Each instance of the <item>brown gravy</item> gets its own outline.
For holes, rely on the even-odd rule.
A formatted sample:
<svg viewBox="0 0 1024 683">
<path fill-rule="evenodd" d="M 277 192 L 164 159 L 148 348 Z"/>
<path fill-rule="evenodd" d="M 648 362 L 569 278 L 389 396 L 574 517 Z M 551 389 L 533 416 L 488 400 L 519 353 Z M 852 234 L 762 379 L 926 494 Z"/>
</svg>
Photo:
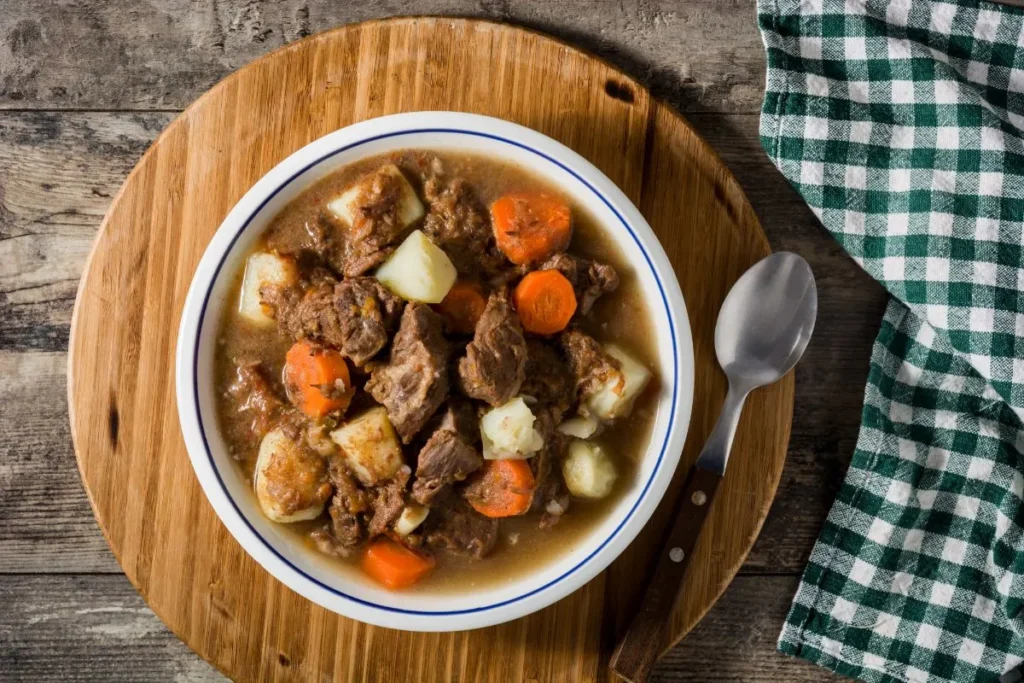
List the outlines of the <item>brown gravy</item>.
<svg viewBox="0 0 1024 683">
<path fill-rule="evenodd" d="M 573 550 L 593 526 L 605 518 L 634 480 L 637 461 L 645 455 L 656 414 L 659 389 L 659 369 L 652 323 L 635 273 L 584 205 L 571 204 L 575 231 L 568 251 L 612 265 L 622 279 L 618 290 L 601 298 L 580 327 L 600 341 L 614 341 L 628 350 L 654 372 L 654 377 L 637 401 L 631 414 L 614 424 L 595 439 L 613 455 L 619 475 L 612 494 L 596 502 L 573 498 L 570 509 L 554 527 L 539 529 L 537 516 L 531 515 L 501 519 L 498 543 L 486 559 L 474 560 L 450 553 L 438 553 L 436 566 L 413 590 L 455 592 L 470 587 L 492 586 L 520 577 Z M 274 327 L 262 328 L 251 324 L 237 314 L 242 271 L 238 273 L 219 328 L 219 344 L 215 367 L 217 393 L 223 396 L 234 377 L 234 358 L 258 359 L 270 377 L 279 380 L 286 352 L 292 342 Z M 442 161 L 447 175 L 460 177 L 469 182 L 485 205 L 510 191 L 552 191 L 551 187 L 519 166 L 495 158 L 434 151 Z M 408 151 L 363 160 L 338 170 L 312 185 L 279 213 L 268 230 L 301 233 L 308 222 L 317 220 L 324 205 L 362 176 L 389 160 L 402 165 L 418 152 Z M 221 401 L 218 407 L 220 427 L 233 456 L 246 477 L 252 480 L 257 448 L 249 447 L 249 424 L 232 413 L 228 401 Z M 315 547 L 308 532 L 323 524 L 322 520 L 284 525 L 311 548 Z M 353 559 L 322 558 L 337 565 L 340 571 L 358 571 L 358 554 Z M 264 250 L 261 242 L 253 251 Z"/>
</svg>

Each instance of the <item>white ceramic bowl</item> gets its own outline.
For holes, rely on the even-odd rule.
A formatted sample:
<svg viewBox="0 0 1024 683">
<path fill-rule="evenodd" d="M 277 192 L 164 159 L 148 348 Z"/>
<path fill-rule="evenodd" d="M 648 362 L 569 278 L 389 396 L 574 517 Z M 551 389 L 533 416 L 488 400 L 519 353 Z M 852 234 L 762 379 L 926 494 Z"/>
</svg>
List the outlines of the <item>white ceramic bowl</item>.
<svg viewBox="0 0 1024 683">
<path fill-rule="evenodd" d="M 201 486 L 223 523 L 247 552 L 278 580 L 313 602 L 345 616 L 381 626 L 418 631 L 445 631 L 475 628 L 505 622 L 543 608 L 578 589 L 609 565 L 644 526 L 667 488 L 683 448 L 691 410 L 693 379 L 692 343 L 685 304 L 672 267 L 651 228 L 623 193 L 593 165 L 560 143 L 525 127 L 485 116 L 446 112 L 419 112 L 382 117 L 352 125 L 311 143 L 282 161 L 248 191 L 221 224 L 199 264 L 186 300 L 179 333 L 176 360 L 177 405 L 185 442 Z M 356 572 L 340 571 L 260 513 L 247 481 L 229 455 L 216 419 L 213 368 L 218 324 L 235 273 L 254 242 L 278 211 L 316 180 L 338 168 L 362 158 L 404 148 L 442 149 L 491 155 L 514 162 L 544 178 L 590 210 L 635 269 L 651 310 L 658 346 L 661 397 L 650 445 L 628 490 L 608 516 L 565 553 L 520 578 L 485 588 L 468 587 L 460 593 L 389 592 Z"/>
</svg>

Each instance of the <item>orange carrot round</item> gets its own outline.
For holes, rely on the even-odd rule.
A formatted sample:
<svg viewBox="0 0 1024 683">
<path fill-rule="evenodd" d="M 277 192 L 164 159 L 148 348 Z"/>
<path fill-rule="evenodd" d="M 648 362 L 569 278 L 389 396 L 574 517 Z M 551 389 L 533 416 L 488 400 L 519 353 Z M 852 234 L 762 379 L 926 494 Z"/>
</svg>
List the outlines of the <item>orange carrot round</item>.
<svg viewBox="0 0 1024 683">
<path fill-rule="evenodd" d="M 287 353 L 283 379 L 289 398 L 296 407 L 309 417 L 318 418 L 334 412 L 344 412 L 350 403 L 353 392 L 348 366 L 341 354 L 336 351 L 317 347 L 305 341 L 294 343 Z"/>
<path fill-rule="evenodd" d="M 474 492 L 466 498 L 473 508 L 485 516 L 495 518 L 514 516 L 524 514 L 530 509 L 536 484 L 531 468 L 525 460 L 489 460 L 484 463 L 478 478 L 470 488 Z"/>
<path fill-rule="evenodd" d="M 518 265 L 537 262 L 553 254 L 568 248 L 572 235 L 571 214 L 569 206 L 563 201 L 551 195 L 543 193 L 513 193 L 501 197 L 491 205 L 492 225 L 497 245 L 510 261 Z"/>
<path fill-rule="evenodd" d="M 518 284 L 513 293 L 513 301 L 523 327 L 526 331 L 538 334 L 549 335 L 562 331 L 566 327 L 576 311 L 577 301 L 573 287 L 566 277 L 555 269 L 529 272 Z"/>
<path fill-rule="evenodd" d="M 399 589 L 413 585 L 435 565 L 432 557 L 419 554 L 387 538 L 379 538 L 368 547 L 363 558 L 362 567 L 364 572 L 389 589 Z"/>
<path fill-rule="evenodd" d="M 450 330 L 459 334 L 472 334 L 486 306 L 486 299 L 480 286 L 471 282 L 460 281 L 455 283 L 441 302 L 434 307 L 441 314 Z"/>
</svg>

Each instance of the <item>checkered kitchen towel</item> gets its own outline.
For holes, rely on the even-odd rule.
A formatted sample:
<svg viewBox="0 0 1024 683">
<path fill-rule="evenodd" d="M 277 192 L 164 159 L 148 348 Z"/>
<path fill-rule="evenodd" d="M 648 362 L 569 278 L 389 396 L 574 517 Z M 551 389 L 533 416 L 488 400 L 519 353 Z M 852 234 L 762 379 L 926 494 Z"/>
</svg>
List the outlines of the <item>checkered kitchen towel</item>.
<svg viewBox="0 0 1024 683">
<path fill-rule="evenodd" d="M 768 78 L 761 125 L 762 142 L 770 157 L 850 255 L 889 290 L 892 297 L 873 350 L 859 437 L 849 472 L 813 552 L 779 642 L 781 650 L 865 681 L 996 681 L 1024 657 L 1024 11 L 984 2 L 913 0 L 759 0 L 759 20 L 768 54 Z"/>
</svg>

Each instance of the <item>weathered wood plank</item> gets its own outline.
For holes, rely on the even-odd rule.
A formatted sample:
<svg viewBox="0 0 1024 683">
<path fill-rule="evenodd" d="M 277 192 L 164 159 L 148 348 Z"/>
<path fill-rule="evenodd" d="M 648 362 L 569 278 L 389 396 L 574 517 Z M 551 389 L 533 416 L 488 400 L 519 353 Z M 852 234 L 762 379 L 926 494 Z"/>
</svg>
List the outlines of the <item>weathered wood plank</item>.
<svg viewBox="0 0 1024 683">
<path fill-rule="evenodd" d="M 89 572 L 93 571 L 116 572 L 119 568 L 104 540 L 93 516 L 80 480 L 71 443 L 66 396 L 66 353 L 26 353 L 0 352 L 0 521 L 0 572 Z"/>
<path fill-rule="evenodd" d="M 0 343 L 6 410 L 0 410 L 0 481 L 20 484 L 0 487 L 0 514 L 9 522 L 0 527 L 0 571 L 112 571 L 117 570 L 92 518 L 77 476 L 66 420 L 64 357 L 75 287 L 93 238 L 111 197 L 149 143 L 174 115 L 167 113 L 24 113 L 0 116 L 0 321 Z M 797 370 L 797 398 L 789 458 L 774 508 L 743 572 L 796 572 L 802 568 L 847 466 L 855 439 L 868 355 L 885 299 L 880 287 L 845 256 L 766 158 L 758 143 L 756 115 L 692 115 L 691 120 L 738 176 L 776 249 L 790 249 L 808 257 L 818 277 L 821 302 L 819 323 L 807 357 Z M 35 511 L 51 510 L 61 522 L 47 525 Z M 27 406 L 46 405 L 45 420 Z"/>
<path fill-rule="evenodd" d="M 755 112 L 759 107 L 764 78 L 763 51 L 756 25 L 753 0 L 522 0 L 424 0 L 414 3 L 385 0 L 374 2 L 219 0 L 136 0 L 112 3 L 53 2 L 42 13 L 37 0 L 5 0 L 0 19 L 0 107 L 40 109 L 182 109 L 224 76 L 266 52 L 307 35 L 347 23 L 409 13 L 496 18 L 539 29 L 590 50 L 628 71 L 684 111 Z"/>
<path fill-rule="evenodd" d="M 78 576 L 0 576 L 0 637 L 0 681 L 184 681 L 197 682 L 226 680 L 173 635 L 145 604 L 125 577 L 110 575 L 82 575 Z"/>
<path fill-rule="evenodd" d="M 66 351 L 71 311 L 80 275 L 100 222 L 113 195 L 149 144 L 173 117 L 165 113 L 90 115 L 34 112 L 27 114 L 8 113 L 0 116 L 0 321 L 0 350 Z"/>
<path fill-rule="evenodd" d="M 0 676 L 0 680 L 65 681 L 126 681 L 153 680 L 216 681 L 226 680 L 179 641 L 150 610 L 123 576 L 103 575 L 70 576 L 0 576 Z M 847 680 L 775 652 L 775 642 L 797 581 L 791 577 L 739 577 L 692 634 L 664 658 L 651 678 L 652 683 L 714 682 L 779 683 Z"/>
<path fill-rule="evenodd" d="M 824 682 L 839 683 L 849 680 L 800 660 L 779 654 L 776 650 L 776 642 L 798 582 L 795 577 L 741 577 L 734 580 L 721 599 L 692 633 L 663 658 L 651 679 L 652 683 L 727 683 L 763 681 L 802 683 Z"/>
</svg>

